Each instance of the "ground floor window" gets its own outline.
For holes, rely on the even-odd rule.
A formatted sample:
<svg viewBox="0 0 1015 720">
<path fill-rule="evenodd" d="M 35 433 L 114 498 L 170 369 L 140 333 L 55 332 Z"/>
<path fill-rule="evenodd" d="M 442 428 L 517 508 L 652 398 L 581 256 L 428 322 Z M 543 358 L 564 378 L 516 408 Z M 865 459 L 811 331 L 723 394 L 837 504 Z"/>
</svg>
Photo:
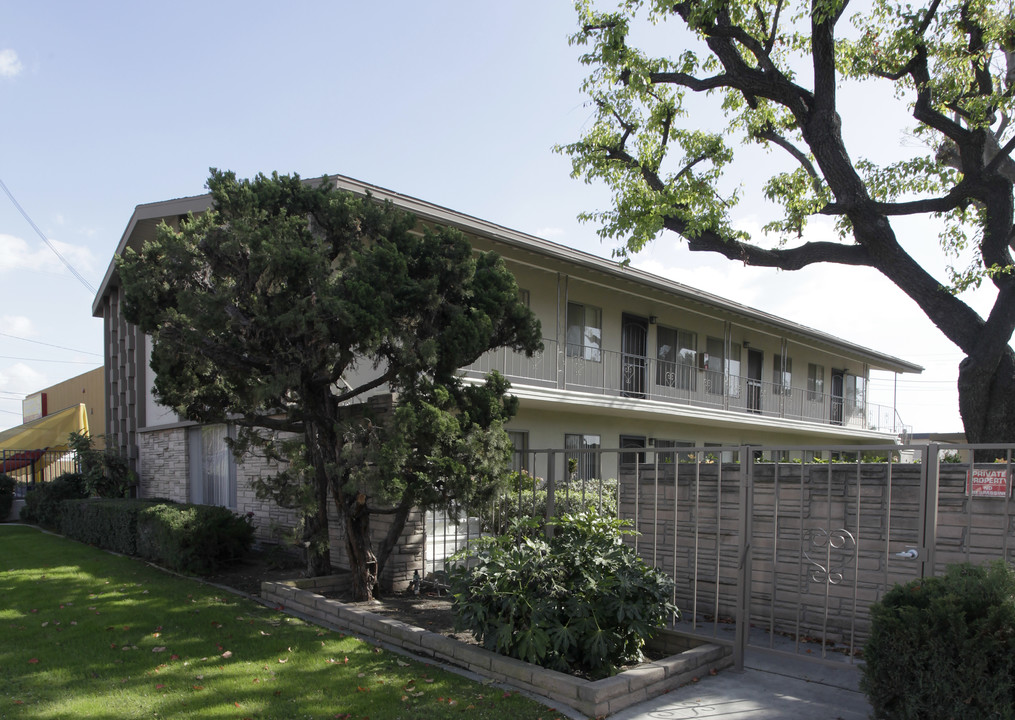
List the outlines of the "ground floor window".
<svg viewBox="0 0 1015 720">
<path fill-rule="evenodd" d="M 190 487 L 189 498 L 192 503 L 236 508 L 236 469 L 235 458 L 225 442 L 234 430 L 230 426 L 223 424 L 190 427 L 187 431 L 188 439 L 188 456 Z"/>
<path fill-rule="evenodd" d="M 529 459 L 528 455 L 529 447 L 529 433 L 526 431 L 508 431 L 507 433 L 513 449 L 512 459 L 510 467 L 513 472 L 529 471 Z"/>
<path fill-rule="evenodd" d="M 568 465 L 568 477 L 578 480 L 585 480 L 598 479 L 600 475 L 600 455 L 598 451 L 601 446 L 601 436 L 591 434 L 565 434 L 565 441 L 566 457 Z"/>
</svg>

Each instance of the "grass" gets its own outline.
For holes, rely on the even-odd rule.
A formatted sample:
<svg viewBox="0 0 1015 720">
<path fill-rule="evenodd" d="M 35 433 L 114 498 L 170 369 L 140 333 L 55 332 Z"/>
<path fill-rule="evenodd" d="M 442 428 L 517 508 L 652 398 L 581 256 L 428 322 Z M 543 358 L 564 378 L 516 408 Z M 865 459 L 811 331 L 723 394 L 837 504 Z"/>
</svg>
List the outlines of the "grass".
<svg viewBox="0 0 1015 720">
<path fill-rule="evenodd" d="M 412 660 L 338 632 L 323 629 L 202 583 L 168 575 L 135 559 L 117 556 L 27 526 L 0 525 L 0 718 L 110 720 L 114 718 L 308 718 L 393 720 L 463 718 L 528 720 L 557 718 L 558 713 L 517 693 L 473 681 L 421 661 Z"/>
</svg>

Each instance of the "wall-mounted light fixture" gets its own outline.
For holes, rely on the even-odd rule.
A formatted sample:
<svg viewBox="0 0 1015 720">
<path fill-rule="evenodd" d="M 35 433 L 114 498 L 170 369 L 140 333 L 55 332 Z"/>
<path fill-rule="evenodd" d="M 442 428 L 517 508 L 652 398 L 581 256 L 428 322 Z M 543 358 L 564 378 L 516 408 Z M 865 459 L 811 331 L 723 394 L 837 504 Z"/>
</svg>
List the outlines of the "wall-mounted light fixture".
<svg viewBox="0 0 1015 720">
<path fill-rule="evenodd" d="M 649 318 L 649 324 L 653 325 L 657 323 L 658 319 L 658 317 L 654 315 L 650 315 Z"/>
</svg>

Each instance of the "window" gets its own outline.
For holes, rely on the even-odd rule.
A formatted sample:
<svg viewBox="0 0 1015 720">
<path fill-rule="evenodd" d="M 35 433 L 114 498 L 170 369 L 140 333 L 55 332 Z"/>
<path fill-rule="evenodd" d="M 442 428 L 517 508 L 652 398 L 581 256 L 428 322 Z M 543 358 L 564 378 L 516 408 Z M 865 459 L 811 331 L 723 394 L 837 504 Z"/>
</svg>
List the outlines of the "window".
<svg viewBox="0 0 1015 720">
<path fill-rule="evenodd" d="M 566 351 L 567 356 L 581 358 L 594 362 L 600 362 L 602 349 L 601 322 L 601 310 L 594 307 L 572 302 L 568 302 L 567 306 Z"/>
<path fill-rule="evenodd" d="M 599 435 L 585 434 L 565 434 L 565 454 L 568 465 L 568 475 L 572 476 L 571 466 L 573 466 L 573 479 L 584 480 L 598 479 L 600 474 L 600 455 L 598 450 L 601 446 L 601 439 Z"/>
<path fill-rule="evenodd" d="M 725 367 L 726 378 L 729 396 L 735 398 L 739 398 L 741 394 L 741 345 L 738 343 L 731 343 L 730 348 L 730 357 L 726 360 Z"/>
<path fill-rule="evenodd" d="M 685 463 L 692 463 L 696 461 L 696 453 L 692 452 L 686 452 L 664 451 L 663 448 L 693 448 L 695 443 L 689 442 L 660 439 L 656 439 L 655 444 L 657 451 L 658 459 L 660 464 Z"/>
<path fill-rule="evenodd" d="M 233 436 L 233 429 L 223 423 L 189 428 L 187 432 L 188 436 L 188 453 L 190 484 L 190 502 L 197 504 L 214 505 L 236 508 L 236 473 L 235 458 L 226 444 L 226 438 Z"/>
<path fill-rule="evenodd" d="M 844 379 L 845 385 L 844 401 L 847 415 L 854 416 L 862 414 L 865 408 L 865 390 L 866 380 L 864 377 L 847 374 Z"/>
<path fill-rule="evenodd" d="M 696 375 L 695 370 L 697 337 L 695 333 L 663 326 L 657 326 L 657 356 L 656 385 L 694 391 L 696 387 Z"/>
<path fill-rule="evenodd" d="M 507 431 L 508 438 L 513 448 L 512 458 L 510 467 L 513 472 L 529 471 L 529 459 L 528 455 L 529 445 L 529 433 L 526 431 Z"/>
<path fill-rule="evenodd" d="M 530 307 L 530 291 L 527 289 L 523 289 L 519 288 L 518 293 L 519 301 L 526 307 Z"/>
<path fill-rule="evenodd" d="M 820 402 L 824 400 L 824 366 L 809 362 L 808 367 L 807 390 L 807 398 L 809 401 Z"/>
<path fill-rule="evenodd" d="M 792 386 L 792 359 L 778 354 L 775 354 L 773 361 L 773 392 L 776 394 L 790 395 Z"/>
<path fill-rule="evenodd" d="M 647 455 L 643 452 L 622 452 L 620 455 L 620 465 L 631 466 L 637 464 L 645 464 Z M 640 449 L 646 447 L 646 438 L 643 436 L 638 436 L 620 435 L 620 448 L 625 449 L 635 448 Z"/>
<path fill-rule="evenodd" d="M 707 337 L 707 351 L 703 364 L 706 374 L 706 392 L 713 394 L 724 394 L 724 382 L 723 375 L 725 371 L 725 361 L 724 342 L 721 338 Z"/>
<path fill-rule="evenodd" d="M 717 452 L 706 452 L 706 459 L 710 455 L 722 463 L 739 463 L 739 450 L 721 450 Z M 707 442 L 703 444 L 705 448 L 719 448 L 723 447 L 721 443 L 711 443 Z"/>
</svg>

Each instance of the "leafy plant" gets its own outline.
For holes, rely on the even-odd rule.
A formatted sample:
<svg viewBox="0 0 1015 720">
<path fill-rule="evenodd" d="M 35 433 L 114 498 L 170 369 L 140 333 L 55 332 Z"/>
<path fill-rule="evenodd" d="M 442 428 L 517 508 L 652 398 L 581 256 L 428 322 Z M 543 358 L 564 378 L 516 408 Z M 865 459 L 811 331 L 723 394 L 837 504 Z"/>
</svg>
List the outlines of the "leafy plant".
<svg viewBox="0 0 1015 720">
<path fill-rule="evenodd" d="M 928 720 L 998 718 L 1015 718 L 1015 572 L 1001 560 L 987 566 L 955 565 L 948 568 L 944 576 L 916 580 L 896 586 L 871 607 L 872 633 L 866 646 L 861 687 L 868 696 L 876 718 L 883 720 Z"/>
<path fill-rule="evenodd" d="M 131 471 L 125 458 L 111 449 L 100 450 L 95 448 L 92 437 L 86 433 L 71 432 L 68 443 L 77 455 L 80 470 L 88 495 L 104 498 L 122 498 L 128 495 L 130 488 L 138 483 L 136 474 Z"/>
<path fill-rule="evenodd" d="M 679 610 L 671 602 L 673 583 L 665 574 L 647 566 L 623 540 L 626 522 L 589 511 L 553 519 L 554 533 L 549 541 L 523 532 L 517 544 L 513 536 L 486 537 L 472 544 L 456 558 L 462 562 L 451 571 L 451 585 L 460 626 L 469 629 L 485 647 L 500 653 L 552 669 L 600 678 L 613 674 L 624 664 L 640 659 L 645 640 Z"/>
<path fill-rule="evenodd" d="M 0 473 L 0 521 L 5 520 L 10 513 L 13 504 L 16 485 L 16 481 L 7 474 Z"/>
<path fill-rule="evenodd" d="M 25 504 L 21 511 L 21 518 L 47 528 L 60 529 L 62 513 L 61 503 L 65 500 L 82 499 L 88 496 L 83 476 L 77 473 L 64 473 L 52 481 L 30 485 L 25 498 Z"/>
<path fill-rule="evenodd" d="M 551 517 L 547 508 L 548 491 L 545 479 L 522 472 L 512 474 L 509 491 L 491 504 L 483 507 L 479 514 L 484 531 L 496 534 L 508 534 L 508 528 L 516 521 L 535 518 L 545 523 Z M 617 516 L 617 479 L 601 480 L 570 480 L 556 485 L 554 496 L 554 515 L 575 514 L 588 510 L 607 516 Z"/>
</svg>

